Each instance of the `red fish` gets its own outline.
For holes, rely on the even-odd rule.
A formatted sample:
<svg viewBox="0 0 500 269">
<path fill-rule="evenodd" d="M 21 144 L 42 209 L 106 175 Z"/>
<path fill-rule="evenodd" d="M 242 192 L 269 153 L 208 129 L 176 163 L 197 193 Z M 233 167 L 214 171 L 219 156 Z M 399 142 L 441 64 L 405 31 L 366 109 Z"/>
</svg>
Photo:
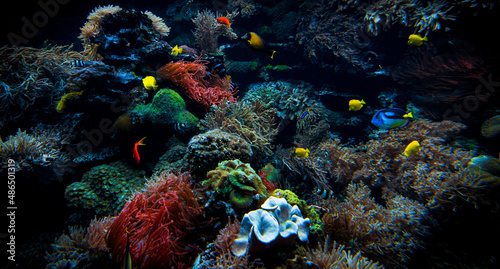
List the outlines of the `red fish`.
<svg viewBox="0 0 500 269">
<path fill-rule="evenodd" d="M 217 22 L 218 22 L 227 26 L 230 28 L 232 27 L 230 26 L 231 24 L 228 19 L 229 18 L 223 17 L 219 17 L 218 19 L 217 17 Z"/>
<path fill-rule="evenodd" d="M 143 138 L 137 142 L 135 143 L 133 151 L 133 158 L 138 162 L 136 163 L 140 163 L 140 157 L 137 149 L 139 145 L 147 145 L 143 143 L 143 140 L 147 137 L 145 137 Z"/>
</svg>

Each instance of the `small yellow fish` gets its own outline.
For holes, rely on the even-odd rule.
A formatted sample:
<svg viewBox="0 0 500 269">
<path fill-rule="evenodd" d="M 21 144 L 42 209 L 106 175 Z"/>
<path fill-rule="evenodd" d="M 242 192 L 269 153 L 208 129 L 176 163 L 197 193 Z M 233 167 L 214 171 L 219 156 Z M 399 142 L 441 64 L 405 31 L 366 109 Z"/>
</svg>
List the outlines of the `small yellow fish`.
<svg viewBox="0 0 500 269">
<path fill-rule="evenodd" d="M 422 45 L 424 41 L 428 41 L 427 37 L 421 37 L 420 35 L 416 34 L 411 34 L 408 39 L 408 44 L 413 45 L 420 46 Z"/>
<path fill-rule="evenodd" d="M 421 149 L 420 145 L 418 141 L 412 141 L 406 148 L 404 152 L 405 155 L 408 156 L 412 156 L 419 152 Z"/>
<path fill-rule="evenodd" d="M 349 101 L 349 111 L 357 111 L 361 109 L 366 103 L 365 104 L 364 100 L 359 101 L 359 100 L 354 99 Z"/>
<path fill-rule="evenodd" d="M 176 45 L 172 50 L 171 55 L 175 55 L 175 56 L 177 55 L 182 54 L 183 49 L 178 47 L 178 45 Z"/>
<path fill-rule="evenodd" d="M 154 89 L 155 91 L 158 87 L 156 80 L 153 76 L 148 76 L 142 79 L 144 87 L 148 90 Z"/>
<path fill-rule="evenodd" d="M 413 112 L 410 112 L 404 115 L 403 114 L 403 118 L 413 118 L 412 113 Z"/>
<path fill-rule="evenodd" d="M 309 149 L 300 148 L 296 148 L 295 153 L 295 157 L 298 158 L 303 158 L 308 157 L 309 153 L 310 153 Z"/>
</svg>

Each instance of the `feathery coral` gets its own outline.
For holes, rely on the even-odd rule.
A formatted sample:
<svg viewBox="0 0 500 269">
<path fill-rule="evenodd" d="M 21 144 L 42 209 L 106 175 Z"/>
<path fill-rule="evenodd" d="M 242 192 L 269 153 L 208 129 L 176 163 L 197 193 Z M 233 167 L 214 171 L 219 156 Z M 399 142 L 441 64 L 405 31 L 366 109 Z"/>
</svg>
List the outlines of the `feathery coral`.
<svg viewBox="0 0 500 269">
<path fill-rule="evenodd" d="M 159 77 L 170 80 L 183 89 L 187 96 L 199 103 L 207 110 L 213 105 L 216 105 L 220 103 L 224 100 L 235 102 L 234 94 L 236 93 L 231 82 L 219 77 L 219 75 L 215 74 L 208 75 L 206 62 L 198 59 L 192 62 L 187 62 L 182 60 L 170 63 L 161 67 L 157 72 Z"/>
<path fill-rule="evenodd" d="M 195 194 L 189 182 L 190 175 L 186 174 L 176 175 L 163 173 L 146 184 L 144 191 L 135 195 L 128 203 L 110 227 L 107 244 L 115 260 L 119 263 L 123 262 L 127 240 L 126 230 L 130 232 L 130 251 L 133 265 L 139 265 L 143 268 L 154 268 L 165 267 L 186 268 L 190 263 L 192 248 L 187 248 L 186 238 L 190 231 L 197 227 L 197 219 L 201 212 L 201 208 L 197 201 Z"/>
</svg>

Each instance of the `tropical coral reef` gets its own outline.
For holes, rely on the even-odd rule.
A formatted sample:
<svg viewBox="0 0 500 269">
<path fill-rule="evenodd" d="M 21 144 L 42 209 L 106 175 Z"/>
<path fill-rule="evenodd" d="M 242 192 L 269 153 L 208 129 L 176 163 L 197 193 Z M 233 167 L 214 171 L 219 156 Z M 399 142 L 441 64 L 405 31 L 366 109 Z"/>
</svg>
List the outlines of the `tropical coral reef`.
<svg viewBox="0 0 500 269">
<path fill-rule="evenodd" d="M 190 266 L 193 249 L 189 247 L 188 238 L 189 234 L 198 227 L 198 219 L 202 212 L 196 196 L 196 191 L 192 189 L 189 179 L 189 174 L 183 174 L 177 175 L 164 173 L 147 182 L 143 191 L 134 195 L 127 203 L 125 207 L 113 222 L 108 232 L 107 245 L 115 261 L 121 264 L 125 258 L 125 250 L 127 243 L 127 230 L 131 233 L 129 238 L 130 244 L 130 252 L 132 259 L 132 264 L 139 265 L 143 268 L 152 268 L 165 267 L 186 268 Z"/>
<path fill-rule="evenodd" d="M 193 114 L 186 110 L 186 104 L 180 95 L 176 92 L 170 89 L 160 89 L 155 95 L 151 103 L 144 105 L 139 104 L 129 112 L 132 122 L 141 122 L 146 120 L 154 124 L 182 124 L 183 128 L 178 130 L 185 133 L 193 131 L 197 129 L 198 119 Z"/>
<path fill-rule="evenodd" d="M 61 151 L 62 147 L 61 140 L 62 137 L 58 137 L 58 133 L 35 133 L 31 135 L 26 133 L 25 131 L 18 130 L 17 134 L 10 136 L 4 143 L 0 137 L 0 159 L 2 162 L 2 167 L 6 168 L 8 164 L 8 160 L 11 159 L 15 161 L 15 167 L 18 172 L 24 169 L 34 172 L 38 167 L 51 167 L 57 175 L 65 172 L 60 169 L 68 160 L 67 156 Z"/>
<path fill-rule="evenodd" d="M 127 197 L 136 190 L 140 188 L 144 182 L 144 172 L 131 169 L 122 162 L 114 162 L 116 163 L 105 164 L 94 167 L 83 175 L 81 181 L 75 182 L 66 187 L 65 196 L 68 201 L 70 206 L 74 206 L 86 209 L 93 209 L 98 216 L 102 216 L 114 213 L 116 210 L 120 210 L 123 206 Z"/>
<path fill-rule="evenodd" d="M 208 54 L 212 54 L 218 52 L 218 39 L 221 35 L 227 38 L 236 40 L 237 36 L 230 27 L 227 26 L 218 22 L 217 18 L 223 16 L 218 13 L 214 13 L 209 10 L 205 10 L 197 13 L 196 17 L 192 20 L 195 25 L 195 30 L 193 33 L 197 44 L 201 49 L 203 53 Z M 238 11 L 234 11 L 225 15 L 231 24 L 239 13 Z"/>
<path fill-rule="evenodd" d="M 201 127 L 208 130 L 217 129 L 238 136 L 246 141 L 250 145 L 255 154 L 272 155 L 272 147 L 271 143 L 277 134 L 278 130 L 274 118 L 276 110 L 272 108 L 267 108 L 262 101 L 257 100 L 247 103 L 243 102 L 231 103 L 230 102 L 222 103 L 210 111 L 200 123 Z"/>
<path fill-rule="evenodd" d="M 348 186 L 345 200 L 341 202 L 336 200 L 329 201 L 324 204 L 328 209 L 328 213 L 323 218 L 324 231 L 329 234 L 332 239 L 360 251 L 372 259 L 380 261 L 387 265 L 393 264 L 398 266 L 408 261 L 410 254 L 423 246 L 422 238 L 428 234 L 428 227 L 423 223 L 428 213 L 424 206 L 400 195 L 392 197 L 386 197 L 386 205 L 382 206 L 376 203 L 373 197 L 371 197 L 369 188 L 362 183 L 356 184 L 352 183 Z"/>
<path fill-rule="evenodd" d="M 72 49 L 72 46 L 56 46 L 47 44 L 42 48 L 38 49 L 29 47 L 5 47 L 0 48 L 0 74 L 1 78 L 0 83 L 0 107 L 4 113 L 2 115 L 0 127 L 5 123 L 18 118 L 30 107 L 38 100 L 49 99 L 49 104 L 61 91 L 63 82 L 67 77 L 71 70 L 71 62 L 78 59 L 81 59 L 82 55 Z"/>
<path fill-rule="evenodd" d="M 245 214 L 241 222 L 240 231 L 237 238 L 233 242 L 231 248 L 233 254 L 240 257 L 250 253 L 261 252 L 268 249 L 282 245 L 289 245 L 294 244 L 295 240 L 298 239 L 303 242 L 307 241 L 309 234 L 309 229 L 310 221 L 308 218 L 304 219 L 299 208 L 296 205 L 292 207 L 284 198 L 278 198 L 271 196 L 261 206 L 262 209 L 255 210 Z"/>
<path fill-rule="evenodd" d="M 323 246 L 319 243 L 317 248 L 306 253 L 306 257 L 309 261 L 318 266 L 319 269 L 334 268 L 344 269 L 351 268 L 363 268 L 372 269 L 383 268 L 383 266 L 377 262 L 372 261 L 362 256 L 362 252 L 358 252 L 353 255 L 350 250 L 345 251 L 345 246 L 334 241 L 333 240 L 333 245 L 331 250 L 329 250 L 328 236 Z"/>
<path fill-rule="evenodd" d="M 219 129 L 215 129 L 202 133 L 192 137 L 187 147 L 186 159 L 195 171 L 215 168 L 219 162 L 226 160 L 237 159 L 245 160 L 250 158 L 253 154 L 250 144 L 240 137 L 236 135 L 222 131 Z"/>
<path fill-rule="evenodd" d="M 124 9 L 118 6 L 109 5 L 95 8 L 88 16 L 86 24 L 81 28 L 81 33 L 79 37 L 82 42 L 85 49 L 85 55 L 89 55 L 91 60 L 100 59 L 109 64 L 126 66 L 130 69 L 134 68 L 138 65 L 142 65 L 142 61 L 147 60 L 151 64 L 155 64 L 168 59 L 168 55 L 165 55 L 164 50 L 170 48 L 167 42 L 160 39 L 169 35 L 170 29 L 161 18 L 149 11 L 141 12 L 133 10 Z"/>
<path fill-rule="evenodd" d="M 267 195 L 267 191 L 260 178 L 252 167 L 248 164 L 243 163 L 239 160 L 221 161 L 216 169 L 208 172 L 206 177 L 207 179 L 202 184 L 208 187 L 219 200 L 221 199 L 227 201 L 234 206 L 238 208 L 247 208 L 256 200 Z"/>
<path fill-rule="evenodd" d="M 225 100 L 233 102 L 237 101 L 234 95 L 236 92 L 230 80 L 222 78 L 217 74 L 213 75 L 208 75 L 207 67 L 206 66 L 207 62 L 197 59 L 192 62 L 187 62 L 182 60 L 175 62 L 171 62 L 161 67 L 157 72 L 159 77 L 167 79 L 173 82 L 184 90 L 184 93 L 190 98 L 201 104 L 207 110 L 213 105 L 217 105 Z"/>
</svg>

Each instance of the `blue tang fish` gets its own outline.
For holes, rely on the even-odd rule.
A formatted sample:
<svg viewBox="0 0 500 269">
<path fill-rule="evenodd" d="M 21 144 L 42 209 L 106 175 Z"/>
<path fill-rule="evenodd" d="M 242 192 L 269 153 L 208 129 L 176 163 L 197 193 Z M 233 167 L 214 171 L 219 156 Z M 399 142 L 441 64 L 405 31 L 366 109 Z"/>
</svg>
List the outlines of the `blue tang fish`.
<svg viewBox="0 0 500 269">
<path fill-rule="evenodd" d="M 413 117 L 411 113 L 406 113 L 404 110 L 396 108 L 389 108 L 380 110 L 373 116 L 372 123 L 381 129 L 390 129 L 399 127 L 404 126 L 408 123 L 409 119 Z"/>
</svg>

